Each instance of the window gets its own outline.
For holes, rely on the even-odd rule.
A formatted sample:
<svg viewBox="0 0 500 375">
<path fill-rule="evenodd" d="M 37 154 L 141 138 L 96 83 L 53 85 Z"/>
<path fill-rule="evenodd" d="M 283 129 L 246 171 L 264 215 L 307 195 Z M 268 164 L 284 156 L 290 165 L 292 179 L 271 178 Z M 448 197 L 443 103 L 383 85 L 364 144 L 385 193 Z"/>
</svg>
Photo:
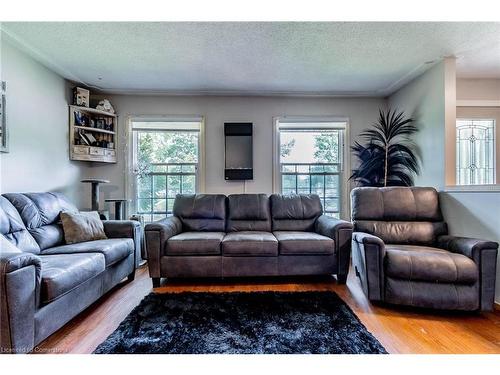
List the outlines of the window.
<svg viewBox="0 0 500 375">
<path fill-rule="evenodd" d="M 282 120 L 278 122 L 278 135 L 277 140 L 279 164 L 278 168 L 279 172 L 277 178 L 277 190 L 284 194 L 308 194 L 313 193 L 320 196 L 325 214 L 336 217 L 340 216 L 342 203 L 341 194 L 343 181 L 344 137 L 346 122 L 322 122 Z"/>
<path fill-rule="evenodd" d="M 457 142 L 456 153 L 457 168 L 456 173 L 458 185 L 474 185 L 495 184 L 495 120 L 491 119 L 458 119 L 456 125 Z"/>
<path fill-rule="evenodd" d="M 177 194 L 195 193 L 199 191 L 200 139 L 201 119 L 186 119 L 164 120 L 138 119 L 131 122 L 133 148 L 134 196 L 134 207 L 136 213 L 143 216 L 146 222 L 158 220 L 172 214 L 174 199 Z"/>
</svg>

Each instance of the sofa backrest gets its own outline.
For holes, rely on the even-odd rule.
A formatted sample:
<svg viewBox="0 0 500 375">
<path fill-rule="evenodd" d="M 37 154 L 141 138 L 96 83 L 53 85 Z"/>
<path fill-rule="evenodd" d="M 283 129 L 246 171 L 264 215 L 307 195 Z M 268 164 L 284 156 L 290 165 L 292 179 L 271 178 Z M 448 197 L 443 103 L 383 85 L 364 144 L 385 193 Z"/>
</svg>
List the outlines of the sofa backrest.
<svg viewBox="0 0 500 375">
<path fill-rule="evenodd" d="M 317 219 L 322 214 L 323 210 L 319 196 L 315 194 L 283 195 L 278 194 L 274 194 L 270 196 L 271 205 L 272 231 L 314 231 L 314 226 Z"/>
<path fill-rule="evenodd" d="M 16 209 L 25 227 L 36 242 L 41 252 L 45 249 L 64 244 L 64 235 L 60 221 L 60 212 L 65 211 L 77 211 L 77 208 L 63 195 L 59 193 L 45 192 L 43 193 L 7 193 L 3 195 Z"/>
<path fill-rule="evenodd" d="M 270 202 L 268 196 L 265 194 L 235 194 L 227 196 L 228 208 L 226 228 L 226 232 L 241 231 L 271 231 L 271 225 Z"/>
<path fill-rule="evenodd" d="M 447 234 L 447 228 L 440 209 L 438 192 L 433 187 L 387 187 L 383 188 L 369 187 L 361 187 L 351 190 L 351 216 L 354 226 L 354 231 L 366 232 L 378 236 L 386 243 L 432 245 L 439 235 Z"/>
<path fill-rule="evenodd" d="M 180 194 L 176 196 L 173 209 L 173 214 L 181 220 L 183 227 L 183 231 L 214 231 L 225 232 L 226 208 L 226 196 L 217 194 Z"/>
<path fill-rule="evenodd" d="M 23 252 L 29 252 L 35 254 L 40 254 L 40 247 L 27 229 L 19 213 L 6 197 L 0 196 L 0 233 L 8 240 Z"/>
</svg>

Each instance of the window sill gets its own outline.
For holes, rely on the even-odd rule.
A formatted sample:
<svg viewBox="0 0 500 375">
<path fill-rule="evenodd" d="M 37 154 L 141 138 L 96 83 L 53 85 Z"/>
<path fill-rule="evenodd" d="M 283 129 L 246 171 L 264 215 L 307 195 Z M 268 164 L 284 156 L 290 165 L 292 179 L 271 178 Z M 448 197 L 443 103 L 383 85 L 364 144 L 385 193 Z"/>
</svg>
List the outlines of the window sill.
<svg viewBox="0 0 500 375">
<path fill-rule="evenodd" d="M 443 190 L 444 192 L 455 193 L 475 193 L 500 192 L 500 184 L 491 184 L 489 185 L 456 185 L 446 186 Z"/>
</svg>

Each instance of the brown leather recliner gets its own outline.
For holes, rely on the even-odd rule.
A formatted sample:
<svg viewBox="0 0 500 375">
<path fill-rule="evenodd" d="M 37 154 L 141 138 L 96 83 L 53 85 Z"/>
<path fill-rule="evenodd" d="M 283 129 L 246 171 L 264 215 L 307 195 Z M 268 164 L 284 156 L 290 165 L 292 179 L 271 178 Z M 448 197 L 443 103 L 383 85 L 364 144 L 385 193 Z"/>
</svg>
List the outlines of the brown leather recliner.
<svg viewBox="0 0 500 375">
<path fill-rule="evenodd" d="M 361 282 L 364 292 L 371 301 L 383 301 L 387 303 L 420 307 L 453 310 L 493 310 L 498 243 L 469 238 L 449 236 L 440 208 L 438 193 L 434 188 L 422 187 L 393 187 L 381 188 L 363 187 L 354 189 L 351 193 L 351 214 L 354 227 L 352 246 L 353 265 L 357 276 Z"/>
</svg>

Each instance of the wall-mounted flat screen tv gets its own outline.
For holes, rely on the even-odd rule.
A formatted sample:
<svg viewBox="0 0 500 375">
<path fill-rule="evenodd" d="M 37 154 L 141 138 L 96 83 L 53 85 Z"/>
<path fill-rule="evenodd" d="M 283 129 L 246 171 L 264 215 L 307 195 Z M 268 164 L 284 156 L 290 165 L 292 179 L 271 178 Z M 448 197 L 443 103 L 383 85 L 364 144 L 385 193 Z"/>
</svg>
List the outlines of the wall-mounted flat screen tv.
<svg viewBox="0 0 500 375">
<path fill-rule="evenodd" d="M 253 179 L 253 136 L 252 123 L 224 123 L 225 147 L 225 180 L 249 180 Z"/>
</svg>

